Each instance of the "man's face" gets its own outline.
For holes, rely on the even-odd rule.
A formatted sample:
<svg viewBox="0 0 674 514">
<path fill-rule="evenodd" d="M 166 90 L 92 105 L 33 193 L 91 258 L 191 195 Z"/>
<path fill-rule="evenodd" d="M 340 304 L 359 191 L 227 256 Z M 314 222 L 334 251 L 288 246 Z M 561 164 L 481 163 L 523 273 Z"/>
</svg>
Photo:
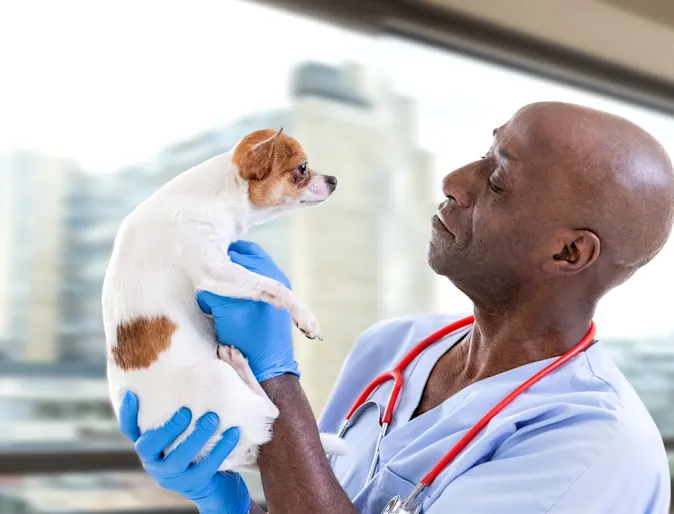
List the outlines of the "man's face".
<svg viewBox="0 0 674 514">
<path fill-rule="evenodd" d="M 494 131 L 493 145 L 484 157 L 449 174 L 443 179 L 443 192 L 447 199 L 440 206 L 432 222 L 432 234 L 428 249 L 428 262 L 435 272 L 448 278 L 474 301 L 489 300 L 490 295 L 516 294 L 539 272 L 543 249 L 543 239 L 555 226 L 555 210 L 559 205 L 559 199 L 555 197 L 556 169 L 560 165 L 555 159 L 556 148 L 549 143 L 554 139 L 540 121 L 523 109 L 507 123 Z"/>
</svg>

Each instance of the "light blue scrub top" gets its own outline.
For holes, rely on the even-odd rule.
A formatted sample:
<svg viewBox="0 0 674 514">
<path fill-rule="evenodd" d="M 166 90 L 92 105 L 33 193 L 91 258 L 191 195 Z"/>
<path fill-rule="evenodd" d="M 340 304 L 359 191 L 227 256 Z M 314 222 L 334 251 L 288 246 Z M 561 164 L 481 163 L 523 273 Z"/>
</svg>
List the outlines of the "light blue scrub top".
<svg viewBox="0 0 674 514">
<path fill-rule="evenodd" d="M 668 514 L 670 501 L 670 475 L 663 441 L 648 411 L 615 365 L 600 341 L 534 386 L 498 414 L 421 496 L 423 514 Z M 334 461 L 333 471 L 360 514 L 379 514 L 391 498 L 397 495 L 406 496 L 429 470 L 479 419 L 516 387 L 555 359 L 535 362 L 470 385 L 435 408 L 410 421 L 430 373 L 437 360 L 470 330 L 469 326 L 430 347 L 408 367 L 400 400 L 391 427 L 381 446 L 381 458 L 375 478 L 365 486 L 379 428 L 376 408 L 370 408 L 345 435 L 352 451 Z M 360 337 L 345 364 L 319 424 L 321 431 L 337 432 L 354 401 L 372 379 L 395 366 L 416 343 L 454 319 L 425 315 L 385 321 L 372 327 Z M 371 398 L 383 407 L 391 389 L 392 381 L 379 388 Z"/>
</svg>

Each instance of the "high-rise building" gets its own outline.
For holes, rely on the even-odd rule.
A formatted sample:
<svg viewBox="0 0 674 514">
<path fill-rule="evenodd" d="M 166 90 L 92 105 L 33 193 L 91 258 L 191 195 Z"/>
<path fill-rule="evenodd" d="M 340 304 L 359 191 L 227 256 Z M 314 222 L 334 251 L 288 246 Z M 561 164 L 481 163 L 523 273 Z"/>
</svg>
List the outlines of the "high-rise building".
<svg viewBox="0 0 674 514">
<path fill-rule="evenodd" d="M 77 169 L 74 163 L 29 152 L 16 152 L 0 158 L 0 189 L 4 198 L 0 209 L 0 298 L 0 320 L 5 358 L 33 362 L 50 362 L 60 359 L 59 326 L 61 315 L 61 296 L 64 285 L 62 273 L 65 255 L 67 204 L 66 200 L 70 177 Z"/>
<path fill-rule="evenodd" d="M 308 62 L 297 69 L 293 77 L 290 133 L 299 139 L 307 152 L 312 169 L 338 177 L 337 191 L 330 200 L 310 213 L 295 213 L 290 226 L 293 258 L 287 269 L 293 280 L 293 289 L 315 313 L 322 327 L 325 342 L 306 341 L 300 334 L 296 338 L 296 348 L 303 374 L 303 381 L 314 410 L 318 413 L 322 408 L 345 358 L 362 331 L 383 318 L 412 312 L 433 310 L 435 305 L 435 278 L 425 263 L 426 233 L 432 212 L 430 193 L 432 167 L 429 156 L 417 147 L 414 140 L 416 110 L 412 100 L 394 92 L 391 87 L 355 63 L 338 68 Z"/>
<path fill-rule="evenodd" d="M 105 345 L 103 333 L 101 302 L 101 292 L 104 275 L 111 254 L 115 236 L 122 220 L 138 203 L 152 192 L 152 181 L 145 167 L 126 169 L 112 175 L 96 175 L 81 173 L 74 176 L 67 200 L 68 210 L 66 221 L 68 228 L 66 258 L 62 270 L 65 285 L 62 297 L 63 306 L 59 326 L 59 332 L 62 361 L 86 364 L 103 364 L 105 360 Z"/>
<path fill-rule="evenodd" d="M 10 174 L 9 169 L 3 158 L 3 162 L 0 166 L 0 359 L 7 358 L 11 347 L 10 316 L 11 300 L 10 295 L 12 247 L 9 236 L 11 232 L 11 192 L 9 189 L 9 182 Z"/>
</svg>

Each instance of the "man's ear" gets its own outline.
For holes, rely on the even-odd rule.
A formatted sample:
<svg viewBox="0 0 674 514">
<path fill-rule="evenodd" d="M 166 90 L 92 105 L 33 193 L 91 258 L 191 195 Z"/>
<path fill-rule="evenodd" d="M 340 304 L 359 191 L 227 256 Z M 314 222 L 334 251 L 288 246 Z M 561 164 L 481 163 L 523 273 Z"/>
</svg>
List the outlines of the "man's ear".
<svg viewBox="0 0 674 514">
<path fill-rule="evenodd" d="M 580 230 L 569 230 L 560 232 L 556 238 L 550 251 L 549 256 L 543 264 L 544 271 L 555 274 L 576 274 L 586 269 L 594 263 L 600 254 L 600 241 L 597 235 L 593 231 L 582 229 Z"/>
<path fill-rule="evenodd" d="M 281 127 L 274 135 L 267 139 L 256 144 L 247 151 L 240 160 L 239 169 L 241 177 L 247 180 L 260 180 L 266 177 L 271 171 L 274 162 L 275 144 L 283 129 Z"/>
</svg>

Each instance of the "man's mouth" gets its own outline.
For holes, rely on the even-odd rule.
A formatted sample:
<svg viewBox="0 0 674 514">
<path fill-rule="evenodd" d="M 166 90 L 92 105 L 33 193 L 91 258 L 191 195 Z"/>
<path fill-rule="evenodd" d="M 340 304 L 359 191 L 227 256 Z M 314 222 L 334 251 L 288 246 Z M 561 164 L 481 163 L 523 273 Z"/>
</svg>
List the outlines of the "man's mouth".
<svg viewBox="0 0 674 514">
<path fill-rule="evenodd" d="M 449 230 L 444 222 L 441 217 L 437 214 L 433 216 L 432 221 L 432 225 L 437 229 L 441 231 L 446 232 L 453 236 L 455 235 Z"/>
</svg>

